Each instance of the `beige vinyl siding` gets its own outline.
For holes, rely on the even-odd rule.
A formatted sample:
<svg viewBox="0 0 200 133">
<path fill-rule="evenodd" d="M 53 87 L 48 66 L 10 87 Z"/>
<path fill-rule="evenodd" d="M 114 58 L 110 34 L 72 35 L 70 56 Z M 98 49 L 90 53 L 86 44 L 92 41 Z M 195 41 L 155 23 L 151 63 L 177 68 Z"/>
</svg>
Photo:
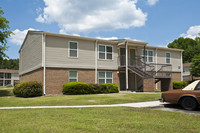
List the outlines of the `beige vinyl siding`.
<svg viewBox="0 0 200 133">
<path fill-rule="evenodd" d="M 42 34 L 39 34 L 29 33 L 26 38 L 22 47 L 20 51 L 20 62 L 19 71 L 20 75 L 25 73 L 28 72 L 32 71 L 38 68 L 42 67 Z"/>
<path fill-rule="evenodd" d="M 155 54 L 156 54 L 156 50 L 151 48 L 146 48 L 146 50 L 150 50 L 153 51 L 153 62 L 149 62 L 152 63 L 156 63 L 156 59 Z M 137 50 L 137 54 L 138 56 L 142 56 L 142 52 L 144 48 L 143 47 L 139 47 Z M 147 63 L 148 63 L 148 62 L 147 61 Z"/>
<path fill-rule="evenodd" d="M 76 68 L 91 69 L 95 69 L 95 41 L 82 40 L 76 39 L 67 38 L 63 37 L 59 37 L 47 35 L 46 38 L 46 67 L 53 67 L 72 68 Z M 97 60 L 98 69 L 106 69 L 117 70 L 118 68 L 118 52 L 117 47 L 116 45 L 101 43 L 100 41 L 99 44 L 108 45 L 113 46 L 113 60 L 103 60 L 97 59 L 98 61 Z M 71 40 L 72 41 L 78 42 L 78 58 L 73 58 L 69 57 L 69 51 L 68 44 Z"/>
<path fill-rule="evenodd" d="M 171 53 L 171 63 L 169 64 L 172 64 L 172 71 L 175 72 L 181 72 L 181 53 L 180 51 L 174 52 L 176 51 L 171 51 L 159 50 L 158 48 L 158 64 L 166 64 L 166 54 L 167 52 Z"/>
<path fill-rule="evenodd" d="M 95 42 L 89 41 L 80 40 L 76 39 L 72 39 L 63 37 L 58 37 L 47 35 L 46 38 L 46 67 L 54 67 L 73 68 L 77 68 L 94 69 L 95 67 Z M 68 45 L 69 41 L 74 41 L 78 42 L 78 58 L 73 58 L 69 57 Z"/>
<path fill-rule="evenodd" d="M 98 69 L 104 69 L 113 70 L 117 70 L 118 68 L 118 50 L 116 45 L 106 44 L 101 44 L 103 43 L 99 44 L 102 45 L 100 44 L 105 45 L 112 46 L 113 47 L 112 58 L 113 56 L 112 60 L 108 60 L 98 59 L 97 65 L 98 63 Z"/>
</svg>

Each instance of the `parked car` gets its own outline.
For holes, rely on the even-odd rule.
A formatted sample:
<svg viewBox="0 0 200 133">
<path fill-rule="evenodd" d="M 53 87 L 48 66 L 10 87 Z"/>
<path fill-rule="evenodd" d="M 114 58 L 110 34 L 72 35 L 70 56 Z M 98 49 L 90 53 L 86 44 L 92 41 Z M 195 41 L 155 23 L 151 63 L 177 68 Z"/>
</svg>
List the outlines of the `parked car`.
<svg viewBox="0 0 200 133">
<path fill-rule="evenodd" d="M 180 104 L 184 109 L 189 110 L 194 110 L 199 106 L 200 102 L 200 80 L 196 80 L 198 81 L 195 81 L 190 84 L 183 89 L 173 90 L 167 91 L 162 93 L 161 98 L 159 100 L 162 102 L 168 102 L 174 104 Z"/>
</svg>

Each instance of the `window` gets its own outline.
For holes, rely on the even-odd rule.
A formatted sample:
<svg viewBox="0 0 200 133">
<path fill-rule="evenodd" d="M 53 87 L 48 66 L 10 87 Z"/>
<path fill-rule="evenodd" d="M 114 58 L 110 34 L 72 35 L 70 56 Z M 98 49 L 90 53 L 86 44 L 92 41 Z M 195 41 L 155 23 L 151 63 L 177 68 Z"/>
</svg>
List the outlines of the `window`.
<svg viewBox="0 0 200 133">
<path fill-rule="evenodd" d="M 195 89 L 196 90 L 200 90 L 200 84 L 199 82 Z"/>
<path fill-rule="evenodd" d="M 5 86 L 11 84 L 11 80 L 5 80 Z"/>
<path fill-rule="evenodd" d="M 5 73 L 5 78 L 7 79 L 11 79 L 11 73 Z"/>
<path fill-rule="evenodd" d="M 171 62 L 171 53 L 167 52 L 166 55 L 166 64 L 170 64 Z"/>
<path fill-rule="evenodd" d="M 77 82 L 78 80 L 78 75 L 77 71 L 69 71 L 69 82 Z"/>
<path fill-rule="evenodd" d="M 69 50 L 69 57 L 76 58 L 78 57 L 78 42 L 70 41 L 68 46 Z"/>
<path fill-rule="evenodd" d="M 4 73 L 0 73 L 0 78 L 4 78 Z"/>
<path fill-rule="evenodd" d="M 145 51 L 144 53 L 144 49 L 142 52 L 143 62 L 145 62 L 145 61 L 149 63 L 153 63 L 153 50 L 145 50 Z M 144 60 L 145 55 L 146 57 Z"/>
<path fill-rule="evenodd" d="M 98 78 L 99 80 L 99 84 L 108 83 L 112 83 L 113 81 L 113 73 L 111 72 L 99 72 Z"/>
<path fill-rule="evenodd" d="M 99 53 L 99 59 L 110 60 L 112 60 L 113 51 L 113 47 L 108 45 L 99 45 L 98 49 Z"/>
</svg>

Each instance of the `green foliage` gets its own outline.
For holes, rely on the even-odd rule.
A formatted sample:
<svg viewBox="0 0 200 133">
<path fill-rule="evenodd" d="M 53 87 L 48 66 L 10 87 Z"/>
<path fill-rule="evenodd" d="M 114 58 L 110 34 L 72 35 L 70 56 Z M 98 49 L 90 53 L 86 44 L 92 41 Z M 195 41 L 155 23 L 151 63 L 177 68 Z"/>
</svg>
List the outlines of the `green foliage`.
<svg viewBox="0 0 200 133">
<path fill-rule="evenodd" d="M 119 91 L 119 89 L 117 85 L 112 83 L 105 83 L 101 85 L 100 86 L 102 93 L 118 93 Z"/>
<path fill-rule="evenodd" d="M 24 98 L 31 97 L 42 96 L 42 85 L 36 81 L 27 81 L 29 82 L 24 82 L 20 83 L 14 87 L 13 92 L 15 96 L 20 97 L 26 97 Z"/>
<path fill-rule="evenodd" d="M 188 85 L 189 84 L 185 81 L 173 81 L 173 89 L 182 89 Z"/>
<path fill-rule="evenodd" d="M 100 85 L 96 84 L 89 84 L 89 85 L 85 83 L 79 82 L 68 82 L 70 83 L 65 83 L 63 86 L 63 94 L 73 95 L 86 94 L 92 94 L 109 93 L 118 93 L 119 91 L 118 86 L 116 84 L 108 83 Z"/>
<path fill-rule="evenodd" d="M 184 49 L 183 56 L 183 61 L 184 63 L 189 62 L 191 62 L 193 57 L 196 55 L 200 54 L 200 38 L 198 37 L 194 38 L 196 39 L 194 40 L 190 38 L 185 38 L 181 37 L 175 40 L 171 43 L 168 44 L 168 48 L 171 48 Z"/>
<path fill-rule="evenodd" d="M 63 84 L 63 94 L 73 95 L 84 94 L 88 94 L 89 87 L 88 84 L 80 82 L 71 82 Z"/>
<path fill-rule="evenodd" d="M 7 60 L 9 59 L 3 59 L 5 60 L 0 60 L 0 69 L 10 69 L 19 70 L 19 59 L 11 59 Z"/>
<path fill-rule="evenodd" d="M 4 57 L 7 57 L 5 53 L 5 52 L 7 49 L 7 47 L 5 46 L 7 42 L 7 40 L 5 40 L 13 34 L 12 31 L 9 30 L 10 26 L 9 28 L 9 22 L 6 18 L 2 16 L 4 13 L 1 7 L 0 8 L 0 44 L 1 42 L 2 46 L 0 46 L 0 57 L 1 61 Z"/>
<path fill-rule="evenodd" d="M 199 55 L 195 55 L 193 59 L 192 58 L 192 63 L 190 67 L 190 71 L 192 75 L 193 76 L 200 77 L 200 53 Z"/>
</svg>

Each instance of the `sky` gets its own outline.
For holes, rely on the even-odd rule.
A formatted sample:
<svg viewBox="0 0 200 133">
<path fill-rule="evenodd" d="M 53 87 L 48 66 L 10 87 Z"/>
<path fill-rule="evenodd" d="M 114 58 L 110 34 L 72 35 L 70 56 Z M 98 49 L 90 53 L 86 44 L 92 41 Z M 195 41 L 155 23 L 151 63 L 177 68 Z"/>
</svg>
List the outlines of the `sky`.
<svg viewBox="0 0 200 133">
<path fill-rule="evenodd" d="M 148 42 L 149 46 L 167 47 L 167 44 L 180 37 L 188 37 L 194 39 L 200 32 L 200 0 L 1 0 L 0 5 L 3 9 L 5 18 L 10 21 L 10 30 L 15 33 L 7 41 L 8 51 L 5 53 L 12 59 L 20 58 L 18 52 L 22 44 L 28 30 L 37 30 L 79 36 L 107 39 L 128 39 Z"/>
</svg>

